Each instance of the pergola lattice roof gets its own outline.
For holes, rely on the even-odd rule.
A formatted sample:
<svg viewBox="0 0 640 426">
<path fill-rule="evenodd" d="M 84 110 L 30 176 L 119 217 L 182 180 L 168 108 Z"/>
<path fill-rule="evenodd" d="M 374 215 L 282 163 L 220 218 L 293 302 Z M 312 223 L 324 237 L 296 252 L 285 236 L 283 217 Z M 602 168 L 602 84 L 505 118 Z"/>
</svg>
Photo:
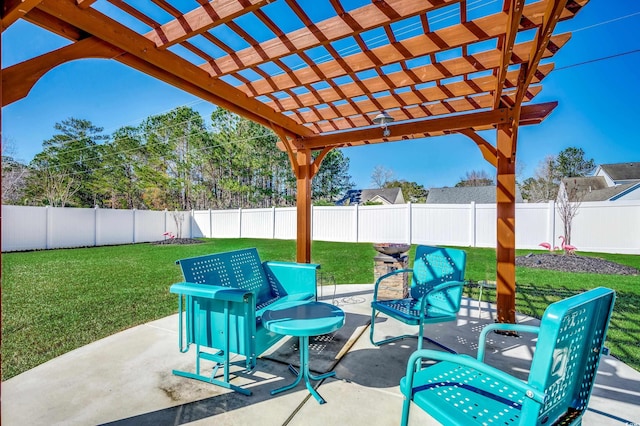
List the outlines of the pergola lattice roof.
<svg viewBox="0 0 640 426">
<path fill-rule="evenodd" d="M 106 58 L 116 60 L 275 130 L 288 154 L 297 180 L 297 260 L 305 263 L 311 261 L 311 181 L 325 156 L 332 148 L 460 132 L 476 142 L 484 158 L 497 169 L 497 263 L 496 268 L 498 321 L 515 322 L 515 162 L 519 126 L 541 122 L 555 107 L 556 103 L 528 104 L 541 90 L 541 82 L 554 68 L 549 59 L 569 40 L 569 34 L 552 35 L 558 21 L 572 18 L 589 0 L 247 0 L 5 0 L 2 12 L 2 31 L 21 18 L 72 41 L 66 46 L 2 70 L 2 106 L 25 97 L 41 76 L 58 65 L 80 58 Z M 372 119 L 383 111 L 395 118 L 387 137 Z M 476 132 L 494 127 L 498 131 L 495 146 Z"/>
<path fill-rule="evenodd" d="M 43 58 L 36 59 L 4 69 L 3 105 L 26 95 L 24 72 L 47 71 L 52 63 L 88 56 L 112 58 L 270 127 L 277 126 L 304 145 L 304 138 L 370 126 L 375 115 L 384 110 L 399 123 L 480 110 L 490 110 L 532 100 L 541 90 L 540 83 L 554 67 L 551 63 L 539 65 L 540 61 L 551 57 L 569 40 L 569 35 L 542 34 L 553 18 L 548 9 L 558 8 L 557 20 L 569 19 L 587 2 L 571 0 L 559 7 L 545 0 L 531 3 L 503 1 L 403 0 L 300 0 L 194 0 L 166 1 L 17 0 L 9 2 L 3 20 L 4 26 L 21 17 L 75 42 Z M 393 132 L 387 140 L 443 134 L 455 127 Z M 370 143 L 383 139 L 359 136 L 342 138 L 344 144 Z M 485 122 L 467 126 L 478 130 L 492 127 Z M 534 119 L 524 114 L 523 122 L 541 120 L 537 112 Z M 327 143 L 315 140 L 312 148 L 322 148 Z M 529 80 L 522 88 L 523 77 Z"/>
</svg>

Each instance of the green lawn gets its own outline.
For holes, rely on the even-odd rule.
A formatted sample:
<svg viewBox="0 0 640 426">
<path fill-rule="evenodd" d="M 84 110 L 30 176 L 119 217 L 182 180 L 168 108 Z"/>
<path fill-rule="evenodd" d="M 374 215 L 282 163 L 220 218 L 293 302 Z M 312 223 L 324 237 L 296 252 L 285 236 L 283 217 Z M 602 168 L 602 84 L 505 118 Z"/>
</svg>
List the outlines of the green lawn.
<svg viewBox="0 0 640 426">
<path fill-rule="evenodd" d="M 193 245 L 157 245 L 147 244 L 2 254 L 2 381 L 71 350 L 124 329 L 172 314 L 177 311 L 176 296 L 168 293 L 169 285 L 182 279 L 179 267 L 174 264 L 176 259 L 248 247 L 257 247 L 263 260 L 295 260 L 295 241 L 244 239 L 206 239 L 204 243 Z M 539 317 L 550 302 L 593 287 L 602 286 L 616 289 L 618 297 L 607 341 L 613 355 L 640 371 L 640 351 L 636 348 L 640 337 L 640 277 L 566 273 L 526 268 L 517 268 L 518 293 L 516 307 L 519 312 Z M 376 253 L 370 243 L 347 243 L 313 242 L 312 261 L 321 264 L 322 277 L 331 277 L 338 283 L 373 283 L 373 258 Z M 495 249 L 464 248 L 468 254 L 466 278 L 470 280 L 495 279 Z M 640 269 L 640 256 L 593 254 L 601 257 Z M 477 297 L 476 289 L 470 288 L 469 295 Z M 491 291 L 485 299 L 495 297 Z"/>
</svg>

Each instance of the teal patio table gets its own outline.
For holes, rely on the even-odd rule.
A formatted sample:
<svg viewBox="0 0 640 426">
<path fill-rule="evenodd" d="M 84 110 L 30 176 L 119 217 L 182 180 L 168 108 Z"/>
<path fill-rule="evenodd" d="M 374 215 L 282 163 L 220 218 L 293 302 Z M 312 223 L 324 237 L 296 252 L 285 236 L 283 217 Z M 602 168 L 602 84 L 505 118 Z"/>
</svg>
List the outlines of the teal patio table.
<svg viewBox="0 0 640 426">
<path fill-rule="evenodd" d="M 339 307 L 329 304 L 315 301 L 301 302 L 294 302 L 284 303 L 272 309 L 267 309 L 262 316 L 263 325 L 267 329 L 279 334 L 299 337 L 300 365 L 300 372 L 290 365 L 289 367 L 298 377 L 292 384 L 270 391 L 272 395 L 294 388 L 304 378 L 306 386 L 309 391 L 320 404 L 324 404 L 325 400 L 311 386 L 310 380 L 319 380 L 336 375 L 334 371 L 316 376 L 309 371 L 309 337 L 330 333 L 337 330 L 343 326 L 345 321 L 345 314 Z"/>
</svg>

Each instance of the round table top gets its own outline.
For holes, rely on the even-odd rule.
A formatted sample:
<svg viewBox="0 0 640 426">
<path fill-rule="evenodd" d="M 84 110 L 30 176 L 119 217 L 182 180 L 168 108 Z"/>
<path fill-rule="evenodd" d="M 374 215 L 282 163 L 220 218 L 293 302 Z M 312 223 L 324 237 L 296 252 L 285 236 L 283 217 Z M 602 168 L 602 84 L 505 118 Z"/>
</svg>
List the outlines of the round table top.
<svg viewBox="0 0 640 426">
<path fill-rule="evenodd" d="M 344 325 L 345 319 L 344 312 L 338 307 L 327 303 L 312 301 L 302 302 L 301 301 L 284 303 L 273 308 L 265 310 L 262 316 L 263 325 L 266 329 L 280 334 L 294 336 L 316 336 L 332 332 L 339 329 Z"/>
</svg>

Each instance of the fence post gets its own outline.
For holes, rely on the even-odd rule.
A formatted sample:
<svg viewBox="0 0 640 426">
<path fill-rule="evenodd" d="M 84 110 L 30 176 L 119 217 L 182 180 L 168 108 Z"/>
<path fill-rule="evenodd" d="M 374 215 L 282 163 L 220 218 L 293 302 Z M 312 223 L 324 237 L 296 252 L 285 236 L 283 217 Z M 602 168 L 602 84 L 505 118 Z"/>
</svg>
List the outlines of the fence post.
<svg viewBox="0 0 640 426">
<path fill-rule="evenodd" d="M 547 225 L 548 229 L 547 235 L 549 238 L 549 242 L 552 249 L 555 247 L 555 219 L 555 201 L 551 199 L 548 203 L 548 221 Z"/>
<path fill-rule="evenodd" d="M 135 244 L 136 242 L 136 233 L 137 229 L 136 225 L 137 219 L 137 209 L 134 208 L 132 211 L 132 234 L 133 232 L 132 239 L 132 243 Z"/>
<path fill-rule="evenodd" d="M 213 213 L 212 209 L 209 209 L 209 221 L 210 225 L 209 232 L 210 233 L 209 238 L 213 238 L 214 232 L 213 228 L 214 224 L 213 219 Z"/>
<path fill-rule="evenodd" d="M 412 242 L 412 203 L 408 201 L 407 206 L 407 242 L 410 246 Z"/>
<path fill-rule="evenodd" d="M 164 220 L 164 228 L 163 232 L 165 233 L 168 232 L 167 227 L 167 217 L 168 211 L 165 207 L 164 212 L 164 216 L 163 214 Z"/>
<path fill-rule="evenodd" d="M 270 238 L 275 239 L 276 231 L 276 210 L 275 206 L 272 206 L 272 221 L 271 219 L 272 231 L 271 233 L 272 237 Z"/>
<path fill-rule="evenodd" d="M 98 247 L 98 235 L 99 229 L 98 218 L 99 214 L 98 213 L 98 208 L 99 208 L 96 204 L 94 207 L 94 247 Z"/>
<path fill-rule="evenodd" d="M 51 246 L 51 232 L 50 234 L 51 228 L 50 206 L 46 205 L 48 206 L 45 206 L 45 231 L 46 235 L 45 242 L 45 249 L 49 249 Z"/>
<path fill-rule="evenodd" d="M 355 221 L 354 219 L 355 227 L 354 231 L 355 235 L 355 242 L 359 242 L 359 206 L 360 205 L 356 204 L 354 205 L 354 209 Z"/>
<path fill-rule="evenodd" d="M 470 247 L 476 247 L 477 243 L 477 219 L 476 202 L 472 201 L 470 204 Z"/>
<path fill-rule="evenodd" d="M 238 238 L 242 238 L 242 208 L 239 208 L 238 211 Z"/>
</svg>

